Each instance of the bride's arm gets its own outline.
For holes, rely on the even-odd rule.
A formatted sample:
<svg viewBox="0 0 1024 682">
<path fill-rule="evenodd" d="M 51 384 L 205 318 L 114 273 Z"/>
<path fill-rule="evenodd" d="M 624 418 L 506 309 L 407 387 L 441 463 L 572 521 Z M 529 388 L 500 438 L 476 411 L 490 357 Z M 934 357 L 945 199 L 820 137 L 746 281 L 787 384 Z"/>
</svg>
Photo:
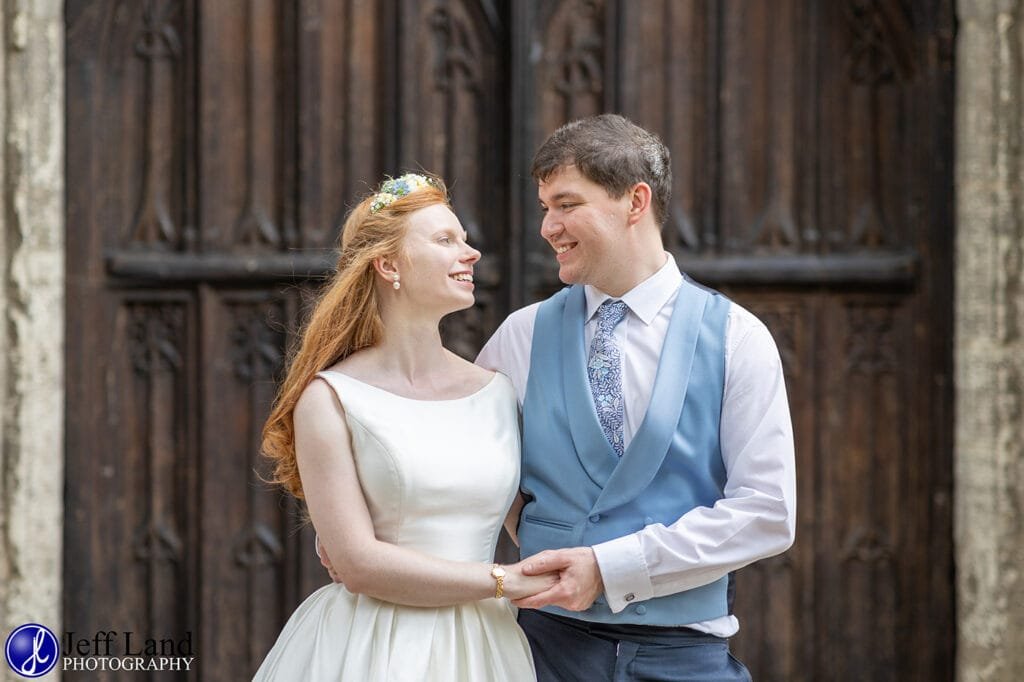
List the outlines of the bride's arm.
<svg viewBox="0 0 1024 682">
<path fill-rule="evenodd" d="M 316 380 L 305 389 L 296 406 L 294 416 L 297 462 L 310 515 L 335 572 L 348 590 L 395 603 L 413 606 L 444 606 L 494 597 L 496 587 L 490 564 L 450 561 L 377 540 L 368 509 L 358 479 L 343 409 L 330 388 L 321 380 Z M 512 600 L 542 591 L 558 580 L 554 574 L 535 578 L 522 575 L 518 565 L 505 567 L 504 590 Z"/>
</svg>

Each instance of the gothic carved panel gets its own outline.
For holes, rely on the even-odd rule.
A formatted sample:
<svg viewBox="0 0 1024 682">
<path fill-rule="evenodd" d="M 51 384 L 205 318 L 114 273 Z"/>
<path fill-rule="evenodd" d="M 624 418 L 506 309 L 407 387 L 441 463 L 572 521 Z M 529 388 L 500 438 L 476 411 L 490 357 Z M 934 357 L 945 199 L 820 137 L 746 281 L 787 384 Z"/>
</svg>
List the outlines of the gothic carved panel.
<svg viewBox="0 0 1024 682">
<path fill-rule="evenodd" d="M 385 141 L 395 136 L 388 123 L 393 113 L 381 101 L 382 90 L 393 78 L 387 73 L 381 53 L 378 24 L 384 15 L 380 4 L 345 0 L 299 0 L 296 41 L 298 126 L 296 179 L 298 191 L 298 238 L 303 249 L 333 249 L 347 208 L 353 205 L 379 181 L 386 170 L 382 157 Z"/>
<path fill-rule="evenodd" d="M 199 93 L 199 185 L 216 193 L 217 201 L 201 201 L 198 215 L 203 248 L 211 250 L 274 251 L 295 245 L 294 221 L 287 202 L 292 177 L 281 173 L 290 166 L 282 142 L 287 139 L 294 115 L 295 97 L 288 69 L 294 68 L 283 45 L 291 42 L 285 34 L 289 13 L 270 0 L 246 0 L 240 3 L 199 3 L 200 41 L 197 54 L 203 69 Z"/>
<path fill-rule="evenodd" d="M 78 75 L 90 80 L 88 94 L 69 102 L 68 136 L 88 139 L 92 150 L 91 172 L 96 182 L 89 205 L 93 218 L 104 225 L 97 235 L 105 247 L 170 251 L 186 247 L 195 234 L 189 227 L 184 196 L 188 179 L 188 153 L 175 143 L 188 123 L 191 16 L 192 3 L 187 0 L 147 0 L 131 3 L 99 2 L 88 7 L 70 6 L 66 38 Z"/>
<path fill-rule="evenodd" d="M 796 379 L 802 375 L 806 349 L 804 345 L 805 326 L 806 322 L 804 311 L 798 306 L 790 304 L 774 306 L 758 310 L 758 316 L 771 332 L 779 352 L 784 370 L 787 379 Z"/>
<path fill-rule="evenodd" d="M 276 534 L 264 524 L 256 523 L 242 532 L 234 544 L 232 554 L 237 565 L 246 570 L 253 570 L 279 563 L 283 559 L 284 549 Z"/>
<path fill-rule="evenodd" d="M 107 419 L 117 426 L 110 430 L 106 444 L 115 457 L 95 494 L 112 501 L 118 511 L 107 531 L 125 534 L 123 550 L 131 556 L 117 571 L 125 601 L 141 605 L 141 621 L 184 625 L 188 612 L 178 597 L 186 588 L 192 570 L 186 559 L 192 553 L 195 523 L 193 495 L 190 486 L 194 426 L 187 407 L 193 388 L 189 368 L 194 357 L 192 309 L 183 299 L 173 300 L 140 299 L 125 301 L 117 311 L 115 346 L 118 370 L 108 374 Z"/>
<path fill-rule="evenodd" d="M 819 521 L 814 501 L 818 496 L 818 478 L 817 435 L 824 426 L 817 405 L 816 386 L 819 379 L 817 357 L 824 352 L 816 334 L 816 322 L 821 301 L 817 297 L 766 291 L 762 288 L 751 290 L 728 288 L 728 295 L 736 302 L 757 316 L 766 326 L 774 339 L 781 358 L 791 413 L 797 461 L 797 544 L 785 554 L 745 567 L 736 573 L 736 613 L 741 615 L 741 629 L 733 644 L 738 656 L 762 679 L 803 679 L 801 671 L 809 667 L 808 649 L 804 644 L 811 635 L 807 621 L 796 615 L 807 610 L 814 601 L 814 580 L 816 565 L 814 533 Z"/>
<path fill-rule="evenodd" d="M 134 46 L 135 56 L 144 63 L 142 78 L 144 79 L 142 113 L 143 142 L 139 147 L 142 154 L 141 192 L 138 196 L 129 234 L 132 245 L 175 249 L 183 246 L 181 203 L 176 195 L 182 191 L 180 179 L 181 151 L 175 147 L 175 127 L 182 125 L 184 109 L 180 106 L 184 47 L 180 27 L 184 8 L 179 1 L 147 0 L 142 7 L 141 20 Z"/>
<path fill-rule="evenodd" d="M 560 0 L 550 16 L 544 18 L 541 30 L 542 49 L 539 70 L 540 119 L 544 133 L 548 134 L 564 122 L 600 113 L 605 109 L 606 69 L 606 3 L 602 0 Z"/>
<path fill-rule="evenodd" d="M 824 589 L 844 589 L 853 594 L 871 593 L 872 600 L 843 600 L 828 606 L 829 637 L 841 637 L 850 632 L 862 633 L 845 648 L 866 657 L 869 650 L 876 651 L 875 658 L 865 658 L 862 673 L 871 678 L 881 675 L 894 663 L 899 594 L 903 588 L 903 573 L 914 555 L 900 551 L 907 527 L 908 503 L 904 498 L 914 429 L 908 425 L 910 372 L 911 312 L 899 298 L 851 296 L 832 300 L 823 339 L 830 346 L 838 345 L 843 362 L 825 364 L 822 378 L 825 400 L 821 410 L 831 417 L 824 425 L 822 449 L 829 454 L 819 465 L 823 490 L 828 492 L 818 503 L 821 516 L 831 529 L 829 537 L 818 536 L 817 542 L 833 558 L 820 566 Z"/>
<path fill-rule="evenodd" d="M 401 90 L 406 97 L 419 104 L 402 112 L 402 165 L 406 168 L 422 168 L 439 174 L 451 185 L 456 211 L 472 240 L 486 247 L 482 241 L 499 237 L 484 230 L 493 223 L 488 217 L 495 194 L 495 179 L 502 174 L 492 166 L 494 146 L 504 137 L 502 131 L 495 129 L 502 116 L 495 106 L 498 88 L 502 78 L 497 57 L 486 46 L 500 37 L 490 34 L 491 27 L 476 2 L 460 1 L 444 3 L 406 3 L 403 12 L 410 20 L 410 48 L 403 55 Z"/>
<path fill-rule="evenodd" d="M 835 201 L 820 206 L 826 250 L 834 252 L 907 248 L 907 223 L 917 217 L 911 208 L 917 189 L 908 164 L 914 157 L 914 150 L 906 145 L 911 137 L 894 134 L 912 125 L 919 85 L 914 54 L 915 28 L 905 3 L 882 3 L 864 0 L 847 0 L 822 6 L 822 20 L 839 39 L 821 44 L 821 67 L 841 77 L 822 79 L 819 97 L 823 117 L 828 123 L 829 137 L 821 139 L 820 181 L 825 188 L 836 187 Z"/>
<path fill-rule="evenodd" d="M 805 132 L 814 128 L 814 110 L 804 104 L 813 93 L 808 89 L 816 80 L 810 42 L 802 38 L 815 31 L 806 8 L 799 2 L 765 3 L 731 3 L 724 14 L 721 39 L 721 128 L 720 133 L 722 160 L 720 195 L 720 214 L 723 251 L 767 254 L 814 251 L 818 235 L 812 210 L 815 188 L 806 186 L 813 150 L 802 143 Z"/>
<path fill-rule="evenodd" d="M 899 365 L 898 352 L 894 337 L 895 312 L 894 308 L 861 305 L 855 304 L 847 307 L 849 331 L 845 356 L 849 374 L 876 375 L 895 372 Z"/>
<path fill-rule="evenodd" d="M 500 103 L 505 91 L 507 63 L 494 48 L 504 44 L 504 27 L 482 2 L 466 0 L 452 0 L 444 2 L 402 2 L 402 13 L 408 22 L 409 38 L 400 42 L 410 48 L 403 53 L 400 88 L 403 98 L 417 104 L 402 110 L 402 168 L 421 168 L 440 174 L 448 183 L 456 213 L 473 244 L 484 256 L 474 267 L 477 307 L 445 325 L 445 338 L 460 354 L 472 358 L 488 337 L 495 308 L 507 294 L 507 268 L 499 256 L 508 239 L 507 208 L 507 167 L 498 152 L 507 140 L 508 117 Z"/>
<path fill-rule="evenodd" d="M 260 455 L 261 431 L 276 392 L 276 381 L 282 372 L 283 356 L 293 312 L 288 297 L 272 291 L 205 291 L 201 298 L 202 317 L 209 326 L 203 340 L 205 389 L 202 400 L 205 429 L 202 444 L 202 481 L 222 483 L 204 486 L 204 507 L 219 510 L 202 518 L 204 588 L 212 601 L 203 610 L 215 609 L 239 616 L 226 628 L 238 642 L 250 642 L 241 653 L 245 666 L 254 669 L 274 641 L 284 615 L 266 596 L 280 594 L 290 571 L 284 560 L 294 548 L 293 532 L 297 519 L 292 505 L 283 501 L 280 493 L 262 480 L 270 474 L 267 464 Z M 218 655 L 232 655 L 224 649 Z"/>
<path fill-rule="evenodd" d="M 183 559 L 184 544 L 175 531 L 165 522 L 161 520 L 156 520 L 139 526 L 134 535 L 134 551 L 136 559 L 145 562 L 168 562 L 177 563 Z"/>
<path fill-rule="evenodd" d="M 517 154 L 522 175 L 518 179 L 517 195 L 521 203 L 512 216 L 520 220 L 524 252 L 520 266 L 526 302 L 546 297 L 559 288 L 558 269 L 549 247 L 539 236 L 540 215 L 537 208 L 536 187 L 530 178 L 528 171 L 533 152 L 546 136 L 566 122 L 605 111 L 613 101 L 614 66 L 617 62 L 614 40 L 617 33 L 611 20 L 615 13 L 615 3 L 602 0 L 560 0 L 556 2 L 525 3 L 517 12 L 515 30 L 519 32 L 517 52 L 520 56 L 518 95 L 522 100 L 519 109 L 521 120 L 514 122 L 513 153 Z"/>
<path fill-rule="evenodd" d="M 714 213 L 715 170 L 719 160 L 716 153 L 714 128 L 718 106 L 714 77 L 718 67 L 715 49 L 719 29 L 717 12 L 709 12 L 710 3 L 704 1 L 681 3 L 670 0 L 653 0 L 646 3 L 644 12 L 625 12 L 621 18 L 621 43 L 630 45 L 631 49 L 623 51 L 620 69 L 620 99 L 625 114 L 647 129 L 657 132 L 670 150 L 673 168 L 672 198 L 664 238 L 670 250 L 696 252 L 705 248 L 713 250 L 717 243 L 717 226 Z"/>
</svg>

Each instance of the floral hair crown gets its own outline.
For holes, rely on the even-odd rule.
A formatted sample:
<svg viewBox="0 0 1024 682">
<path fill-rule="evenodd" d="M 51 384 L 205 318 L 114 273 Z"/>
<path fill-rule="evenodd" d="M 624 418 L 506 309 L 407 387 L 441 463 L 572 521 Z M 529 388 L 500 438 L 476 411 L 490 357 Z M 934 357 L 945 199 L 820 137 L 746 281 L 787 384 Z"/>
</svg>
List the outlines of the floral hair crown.
<svg viewBox="0 0 1024 682">
<path fill-rule="evenodd" d="M 370 208 L 371 214 L 376 213 L 401 198 L 421 189 L 437 186 L 434 180 L 426 176 L 413 173 L 408 173 L 396 178 L 390 178 L 382 182 L 371 203 Z"/>
</svg>

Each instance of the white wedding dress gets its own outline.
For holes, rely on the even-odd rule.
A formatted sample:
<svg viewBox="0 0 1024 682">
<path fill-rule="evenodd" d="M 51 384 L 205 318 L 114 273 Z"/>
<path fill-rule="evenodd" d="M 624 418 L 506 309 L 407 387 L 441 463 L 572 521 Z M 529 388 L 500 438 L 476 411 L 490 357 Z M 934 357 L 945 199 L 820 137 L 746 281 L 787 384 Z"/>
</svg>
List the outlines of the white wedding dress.
<svg viewBox="0 0 1024 682">
<path fill-rule="evenodd" d="M 452 400 L 424 401 L 401 397 L 332 370 L 318 375 L 332 386 L 344 407 L 358 474 L 378 539 L 451 560 L 491 563 L 503 519 L 515 494 L 519 477 L 520 450 L 516 397 L 510 381 L 500 374 L 471 396 Z M 332 583 L 314 592 L 295 610 L 253 679 L 295 682 L 427 682 L 522 682 L 536 679 L 527 640 L 516 622 L 515 610 L 506 599 L 490 599 L 437 608 L 404 606 L 349 592 L 343 585 Z"/>
</svg>

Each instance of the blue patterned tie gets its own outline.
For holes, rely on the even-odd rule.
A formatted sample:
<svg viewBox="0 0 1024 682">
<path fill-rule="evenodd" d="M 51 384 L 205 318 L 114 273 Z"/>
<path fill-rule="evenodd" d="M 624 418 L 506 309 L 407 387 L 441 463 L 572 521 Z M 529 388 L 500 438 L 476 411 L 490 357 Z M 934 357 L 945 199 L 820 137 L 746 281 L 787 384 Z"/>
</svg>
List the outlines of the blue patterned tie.
<svg viewBox="0 0 1024 682">
<path fill-rule="evenodd" d="M 624 317 L 627 311 L 627 305 L 620 300 L 607 300 L 597 309 L 598 327 L 591 343 L 587 365 L 589 381 L 600 423 L 607 438 L 619 457 L 624 453 L 623 431 L 624 413 L 621 375 L 622 371 L 620 350 L 614 340 L 614 328 Z"/>
</svg>

